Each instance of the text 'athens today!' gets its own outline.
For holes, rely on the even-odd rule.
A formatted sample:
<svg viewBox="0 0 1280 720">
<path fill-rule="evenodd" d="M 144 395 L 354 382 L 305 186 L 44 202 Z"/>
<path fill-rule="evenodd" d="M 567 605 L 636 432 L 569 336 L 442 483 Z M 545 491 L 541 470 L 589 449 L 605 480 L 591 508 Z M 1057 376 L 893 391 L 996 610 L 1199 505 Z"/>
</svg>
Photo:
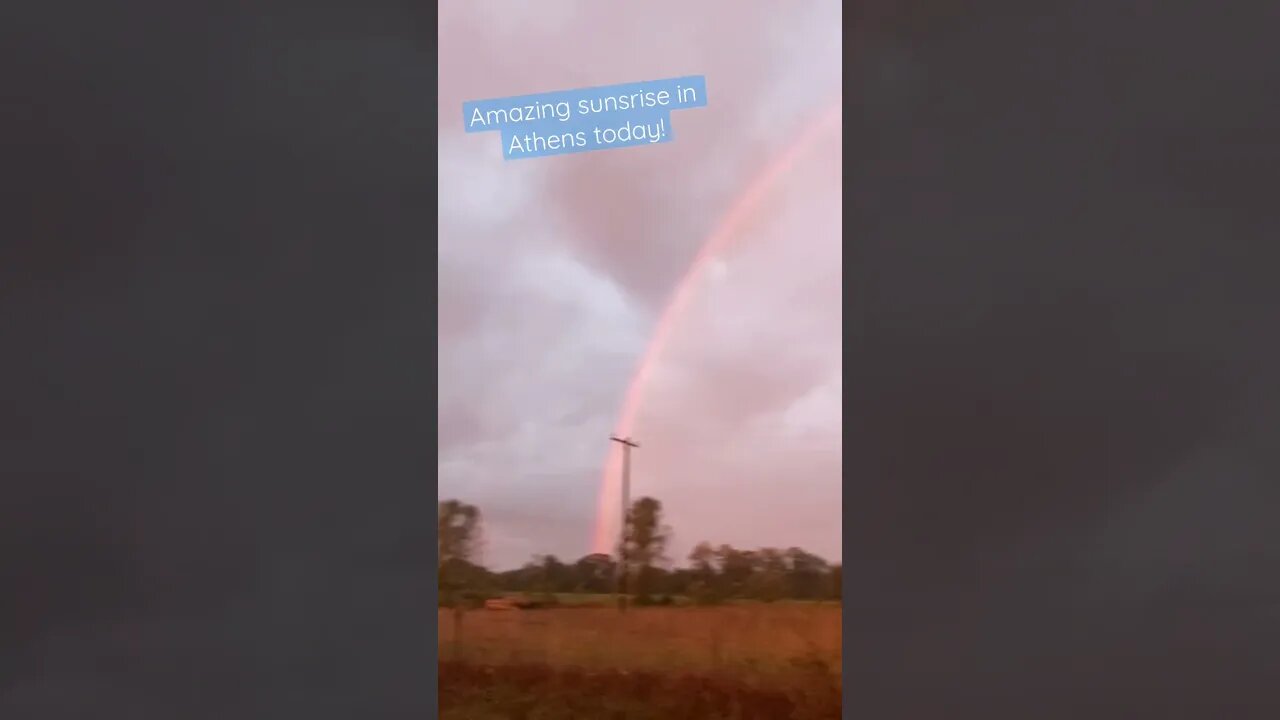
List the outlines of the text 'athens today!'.
<svg viewBox="0 0 1280 720">
<path fill-rule="evenodd" d="M 464 125 L 467 132 L 500 131 L 505 159 L 519 159 L 668 142 L 674 139 L 670 111 L 706 106 L 706 84 L 703 75 L 545 93 L 464 103 Z"/>
</svg>

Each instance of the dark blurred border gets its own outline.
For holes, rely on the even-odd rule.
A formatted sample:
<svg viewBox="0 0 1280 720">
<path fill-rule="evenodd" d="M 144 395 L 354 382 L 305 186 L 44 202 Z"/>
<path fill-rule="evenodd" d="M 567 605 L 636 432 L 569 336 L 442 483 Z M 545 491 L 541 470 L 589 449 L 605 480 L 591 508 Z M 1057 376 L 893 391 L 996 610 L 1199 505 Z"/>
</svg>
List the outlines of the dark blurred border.
<svg viewBox="0 0 1280 720">
<path fill-rule="evenodd" d="M 436 41 L 434 6 L 418 4 L 254 3 L 194 5 L 144 2 L 9 2 L 0 10 L 6 198 L 0 260 L 0 717 L 273 718 L 431 717 L 435 711 L 435 585 L 432 578 L 435 417 Z"/>
<path fill-rule="evenodd" d="M 1280 116 L 1274 46 L 1280 18 L 1269 3 L 1160 2 L 966 3 L 864 0 L 847 26 L 846 334 L 845 554 L 846 696 L 850 715 L 883 718 L 1266 718 L 1280 716 L 1274 685 L 1280 609 L 1280 536 L 1275 532 L 1280 470 L 1274 439 L 1280 420 L 1280 342 L 1274 330 L 1280 295 L 1275 279 Z"/>
</svg>

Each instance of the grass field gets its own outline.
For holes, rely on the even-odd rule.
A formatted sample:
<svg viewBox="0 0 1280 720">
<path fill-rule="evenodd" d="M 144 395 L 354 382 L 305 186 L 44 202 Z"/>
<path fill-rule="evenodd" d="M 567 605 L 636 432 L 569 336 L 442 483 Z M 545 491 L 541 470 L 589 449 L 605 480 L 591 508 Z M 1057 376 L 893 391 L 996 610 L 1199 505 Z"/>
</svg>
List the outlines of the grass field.
<svg viewBox="0 0 1280 720">
<path fill-rule="evenodd" d="M 829 604 L 744 604 L 715 607 L 635 607 L 622 614 L 611 608 L 575 607 L 569 601 L 563 609 L 523 611 L 468 611 L 459 622 L 450 610 L 439 612 L 441 717 L 455 719 L 523 718 L 529 720 L 612 718 L 623 719 L 768 718 L 772 720 L 838 718 L 841 699 L 841 607 Z"/>
</svg>

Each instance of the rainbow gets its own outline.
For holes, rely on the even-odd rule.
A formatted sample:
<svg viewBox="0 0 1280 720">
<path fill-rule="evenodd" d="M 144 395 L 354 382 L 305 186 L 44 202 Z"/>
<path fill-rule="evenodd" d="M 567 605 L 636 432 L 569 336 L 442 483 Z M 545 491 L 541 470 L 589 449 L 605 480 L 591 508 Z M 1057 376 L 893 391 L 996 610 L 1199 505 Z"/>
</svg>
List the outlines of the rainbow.
<svg viewBox="0 0 1280 720">
<path fill-rule="evenodd" d="M 653 333 L 632 377 L 625 394 L 616 433 L 620 437 L 627 437 L 632 433 L 640 402 L 655 364 L 665 348 L 669 335 L 692 295 L 695 283 L 711 260 L 721 253 L 737 234 L 737 230 L 778 182 L 789 173 L 798 160 L 813 148 L 829 129 L 840 129 L 842 101 L 838 100 L 809 125 L 745 187 L 704 242 L 675 288 L 656 325 Z M 622 454 L 618 444 L 611 442 L 600 487 L 593 539 L 593 552 L 610 553 L 617 534 L 616 525 L 620 491 Z"/>
</svg>

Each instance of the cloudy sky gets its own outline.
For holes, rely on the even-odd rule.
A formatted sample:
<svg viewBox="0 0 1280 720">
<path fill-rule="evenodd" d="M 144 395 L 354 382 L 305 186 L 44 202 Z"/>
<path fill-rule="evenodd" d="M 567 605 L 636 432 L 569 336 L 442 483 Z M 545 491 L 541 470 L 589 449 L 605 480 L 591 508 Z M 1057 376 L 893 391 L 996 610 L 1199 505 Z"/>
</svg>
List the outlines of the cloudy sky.
<svg viewBox="0 0 1280 720">
<path fill-rule="evenodd" d="M 480 505 L 486 519 L 486 563 L 514 567 L 538 552 L 574 559 L 591 550 L 600 485 L 627 387 L 666 304 L 700 248 L 751 183 L 840 97 L 840 8 L 838 3 L 655 2 L 638 13 L 604 4 L 559 0 L 531 5 L 516 2 L 446 3 L 440 9 L 439 493 Z M 693 277 L 689 299 L 657 356 L 632 429 L 641 446 L 634 456 L 633 493 L 661 498 L 675 534 L 670 554 L 678 561 L 700 539 L 746 546 L 796 545 L 838 560 L 841 536 L 840 134 L 835 127 L 817 137 L 734 228 L 723 252 Z M 708 106 L 674 114 L 675 143 L 504 163 L 496 135 L 463 133 L 461 105 L 470 100 L 697 74 L 707 77 Z"/>
</svg>

